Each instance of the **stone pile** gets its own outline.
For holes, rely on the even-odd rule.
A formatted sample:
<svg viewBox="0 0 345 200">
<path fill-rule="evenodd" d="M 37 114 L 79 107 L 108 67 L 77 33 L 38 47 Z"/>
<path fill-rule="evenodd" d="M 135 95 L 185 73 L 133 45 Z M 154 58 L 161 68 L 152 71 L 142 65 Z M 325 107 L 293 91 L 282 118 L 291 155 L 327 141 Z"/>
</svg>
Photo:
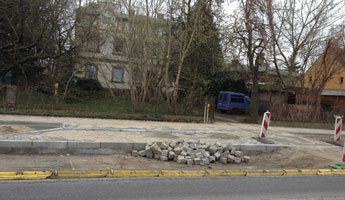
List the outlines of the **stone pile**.
<svg viewBox="0 0 345 200">
<path fill-rule="evenodd" d="M 200 142 L 200 140 L 196 142 L 189 141 L 187 142 L 182 139 L 178 141 L 164 142 L 154 142 L 146 146 L 144 150 L 139 151 L 135 150 L 132 151 L 132 156 L 139 157 L 145 157 L 163 161 L 174 161 L 181 164 L 194 165 L 209 165 L 210 163 L 214 163 L 218 161 L 224 164 L 230 163 L 234 163 L 238 164 L 242 162 L 249 162 L 250 157 L 244 156 L 242 151 L 238 151 L 233 147 L 229 143 L 228 145 L 219 143 L 219 142 L 212 144 L 207 144 L 204 142 Z"/>
</svg>

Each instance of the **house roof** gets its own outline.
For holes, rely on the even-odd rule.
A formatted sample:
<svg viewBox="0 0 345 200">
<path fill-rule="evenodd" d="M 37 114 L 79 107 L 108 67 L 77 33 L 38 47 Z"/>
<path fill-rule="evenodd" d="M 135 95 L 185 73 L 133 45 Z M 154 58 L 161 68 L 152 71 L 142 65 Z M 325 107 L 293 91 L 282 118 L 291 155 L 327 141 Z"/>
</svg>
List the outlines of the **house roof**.
<svg viewBox="0 0 345 200">
<path fill-rule="evenodd" d="M 345 90 L 339 89 L 324 89 L 321 94 L 323 96 L 345 96 Z"/>
</svg>

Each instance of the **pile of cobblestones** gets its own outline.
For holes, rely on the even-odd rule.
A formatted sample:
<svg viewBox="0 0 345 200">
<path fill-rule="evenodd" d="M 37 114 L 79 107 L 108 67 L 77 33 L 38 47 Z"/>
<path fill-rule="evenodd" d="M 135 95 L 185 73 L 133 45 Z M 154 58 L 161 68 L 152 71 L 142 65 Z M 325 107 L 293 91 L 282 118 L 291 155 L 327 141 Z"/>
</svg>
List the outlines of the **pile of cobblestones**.
<svg viewBox="0 0 345 200">
<path fill-rule="evenodd" d="M 181 164 L 194 165 L 208 165 L 211 163 L 220 162 L 224 164 L 233 163 L 238 164 L 242 162 L 249 162 L 250 157 L 244 155 L 242 151 L 237 151 L 234 147 L 229 144 L 222 144 L 218 142 L 211 144 L 207 144 L 204 142 L 200 142 L 200 140 L 196 142 L 189 141 L 187 142 L 182 139 L 178 141 L 165 142 L 161 142 L 157 141 L 147 145 L 144 150 L 139 151 L 135 150 L 132 151 L 132 156 L 137 157 L 145 157 L 163 161 L 174 161 Z"/>
</svg>

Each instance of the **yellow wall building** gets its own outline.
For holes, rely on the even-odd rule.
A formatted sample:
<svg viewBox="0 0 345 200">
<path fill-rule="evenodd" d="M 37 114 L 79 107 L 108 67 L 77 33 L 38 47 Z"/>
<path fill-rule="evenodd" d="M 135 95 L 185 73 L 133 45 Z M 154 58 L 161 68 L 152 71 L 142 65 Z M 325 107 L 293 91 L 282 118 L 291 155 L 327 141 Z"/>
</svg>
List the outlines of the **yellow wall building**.
<svg viewBox="0 0 345 200">
<path fill-rule="evenodd" d="M 310 91 L 320 89 L 318 88 L 323 88 L 321 95 L 321 104 L 327 107 L 342 109 L 345 109 L 345 62 L 344 55 L 337 54 L 333 53 L 328 53 L 327 55 L 323 54 L 318 59 L 309 69 L 305 74 L 303 78 L 303 83 L 299 81 L 298 87 L 304 88 L 304 92 L 296 95 L 296 104 L 305 104 L 309 101 L 313 100 Z"/>
</svg>

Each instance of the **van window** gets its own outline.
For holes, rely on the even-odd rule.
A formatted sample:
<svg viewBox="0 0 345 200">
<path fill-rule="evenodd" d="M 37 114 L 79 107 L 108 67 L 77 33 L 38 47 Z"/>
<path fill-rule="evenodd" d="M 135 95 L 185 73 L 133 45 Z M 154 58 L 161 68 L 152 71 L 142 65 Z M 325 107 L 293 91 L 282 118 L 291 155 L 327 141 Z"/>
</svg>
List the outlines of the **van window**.
<svg viewBox="0 0 345 200">
<path fill-rule="evenodd" d="M 223 101 L 222 100 L 222 94 L 219 94 L 218 99 L 219 102 Z"/>
<path fill-rule="evenodd" d="M 224 100 L 222 101 L 227 101 L 228 97 L 228 94 L 224 94 Z"/>
<path fill-rule="evenodd" d="M 231 102 L 234 103 L 244 103 L 244 96 L 236 95 L 231 95 Z"/>
</svg>

